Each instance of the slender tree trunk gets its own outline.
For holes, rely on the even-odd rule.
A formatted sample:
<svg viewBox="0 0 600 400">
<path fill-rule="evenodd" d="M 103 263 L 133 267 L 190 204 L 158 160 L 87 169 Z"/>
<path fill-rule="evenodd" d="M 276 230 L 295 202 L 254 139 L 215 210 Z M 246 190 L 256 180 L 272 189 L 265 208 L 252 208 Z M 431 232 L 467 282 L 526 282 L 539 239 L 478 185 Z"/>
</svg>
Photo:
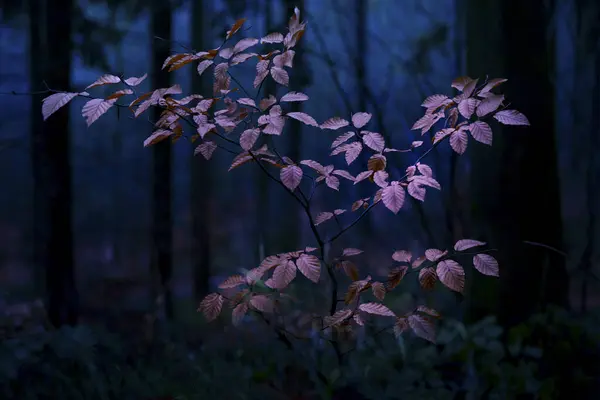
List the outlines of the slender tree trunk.
<svg viewBox="0 0 600 400">
<path fill-rule="evenodd" d="M 33 95 L 32 100 L 32 158 L 34 189 L 34 252 L 35 268 L 43 268 L 45 277 L 45 287 L 49 320 L 56 328 L 65 325 L 75 325 L 78 319 L 79 301 L 75 280 L 72 225 L 72 187 L 69 115 L 69 107 L 63 107 L 46 121 L 41 123 L 41 96 Z M 73 0 L 30 0 L 30 73 L 32 89 L 37 91 L 43 78 L 51 88 L 68 90 L 70 86 L 71 54 L 71 15 L 73 8 Z"/>
<path fill-rule="evenodd" d="M 487 7 L 488 14 L 470 15 L 467 20 L 470 25 L 468 61 L 470 74 L 481 76 L 487 73 L 492 77 L 509 78 L 503 89 L 512 106 L 528 116 L 532 126 L 526 128 L 512 127 L 495 132 L 493 154 L 487 156 L 486 168 L 477 168 L 473 178 L 479 193 L 473 196 L 478 205 L 479 226 L 486 234 L 493 246 L 501 249 L 498 254 L 501 270 L 497 313 L 504 325 L 512 325 L 550 304 L 566 306 L 568 297 L 568 278 L 563 257 L 542 247 L 525 244 L 524 241 L 535 242 L 562 249 L 562 225 L 554 112 L 554 89 L 550 75 L 553 71 L 554 49 L 545 36 L 549 23 L 544 0 L 532 0 L 525 2 L 514 0 L 500 0 L 496 3 L 473 1 L 467 6 L 470 12 Z M 492 29 L 498 23 L 496 42 L 486 40 L 484 31 Z M 497 51 L 504 59 L 495 61 Z M 498 165 L 497 170 L 487 169 L 492 164 Z"/>
<path fill-rule="evenodd" d="M 172 158 L 170 141 L 166 140 L 153 146 L 153 175 L 152 198 L 152 248 L 151 267 L 152 271 L 158 272 L 162 293 L 164 297 L 164 308 L 167 319 L 173 319 L 173 308 L 171 282 L 172 274 Z M 170 48 L 172 17 L 172 12 L 169 2 L 162 0 L 153 0 L 151 12 L 151 27 L 152 69 L 151 76 L 153 88 L 165 88 L 170 86 L 170 77 L 166 71 L 161 71 L 161 67 L 164 61 L 170 54 Z M 160 109 L 156 106 L 153 110 L 153 121 L 157 122 L 160 117 Z M 156 39 L 155 35 L 163 39 Z"/>
<path fill-rule="evenodd" d="M 210 230 L 211 201 L 213 194 L 213 183 L 208 168 L 208 162 L 201 157 L 193 157 L 191 172 L 191 202 L 190 202 L 192 226 L 191 260 L 195 300 L 199 301 L 208 293 L 212 254 L 211 253 Z M 204 17 L 209 11 L 207 7 L 207 2 L 197 1 L 192 3 L 191 24 L 192 45 L 199 51 L 203 49 L 207 41 L 205 25 L 208 19 Z M 192 92 L 204 95 L 212 90 L 205 80 L 206 74 L 199 76 L 195 68 L 192 72 Z"/>
</svg>

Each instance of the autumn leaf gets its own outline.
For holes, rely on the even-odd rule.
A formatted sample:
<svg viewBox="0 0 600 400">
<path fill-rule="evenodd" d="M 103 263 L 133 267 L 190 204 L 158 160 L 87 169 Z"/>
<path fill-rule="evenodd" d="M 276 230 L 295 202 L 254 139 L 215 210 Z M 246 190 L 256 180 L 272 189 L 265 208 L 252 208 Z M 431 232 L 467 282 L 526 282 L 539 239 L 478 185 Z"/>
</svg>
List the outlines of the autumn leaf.
<svg viewBox="0 0 600 400">
<path fill-rule="evenodd" d="M 336 130 L 349 125 L 348 121 L 339 117 L 333 117 L 329 119 L 322 123 L 320 127 L 323 129 Z"/>
<path fill-rule="evenodd" d="M 267 43 L 271 44 L 278 43 L 282 43 L 284 39 L 283 35 L 281 33 L 277 32 L 273 32 L 261 38 L 260 42 L 263 43 Z"/>
<path fill-rule="evenodd" d="M 400 251 L 396 251 L 392 254 L 392 258 L 394 261 L 403 262 L 409 262 L 412 258 L 412 253 L 408 251 L 404 250 L 398 250 Z"/>
<path fill-rule="evenodd" d="M 363 134 L 362 139 L 364 144 L 368 147 L 375 151 L 380 152 L 385 148 L 385 140 L 381 134 L 375 132 L 363 131 L 362 134 Z"/>
<path fill-rule="evenodd" d="M 297 267 L 304 276 L 315 283 L 318 283 L 320 276 L 320 269 L 321 271 L 320 260 L 316 256 L 307 254 L 301 254 L 296 261 Z"/>
<path fill-rule="evenodd" d="M 416 311 L 426 314 L 435 318 L 440 318 L 441 316 L 437 311 L 428 307 L 421 305 L 417 307 Z"/>
<path fill-rule="evenodd" d="M 425 99 L 421 105 L 421 106 L 429 109 L 433 109 L 437 108 L 446 103 L 447 100 L 449 100 L 448 96 L 440 94 L 436 94 L 430 96 Z"/>
<path fill-rule="evenodd" d="M 260 134 L 260 129 L 254 128 L 252 129 L 248 129 L 242 132 L 240 136 L 240 145 L 243 149 L 247 151 L 251 150 L 254 145 Z"/>
<path fill-rule="evenodd" d="M 273 276 L 266 281 L 264 284 L 273 289 L 283 289 L 289 285 L 293 280 L 296 276 L 296 266 L 293 261 L 290 261 L 283 263 L 276 267 L 273 273 Z"/>
<path fill-rule="evenodd" d="M 352 310 L 348 309 L 342 309 L 334 313 L 334 315 L 330 316 L 325 316 L 323 319 L 324 326 L 323 327 L 324 329 L 341 323 L 347 319 L 352 315 Z"/>
<path fill-rule="evenodd" d="M 415 314 L 411 314 L 408 318 L 408 323 L 413 332 L 418 336 L 435 344 L 435 330 L 433 322 L 427 318 L 421 315 Z"/>
<path fill-rule="evenodd" d="M 396 315 L 388 308 L 384 305 L 380 303 L 368 302 L 370 303 L 366 303 L 360 304 L 359 309 L 360 310 L 369 314 L 377 315 L 382 316 L 388 316 L 392 317 Z"/>
<path fill-rule="evenodd" d="M 373 294 L 378 300 L 383 301 L 387 292 L 384 284 L 380 282 L 373 282 L 371 286 L 371 287 Z"/>
<path fill-rule="evenodd" d="M 85 88 L 86 90 L 92 88 L 108 84 L 113 84 L 122 82 L 121 81 L 121 79 L 117 76 L 109 74 L 105 74 L 98 78 L 96 81 L 89 85 Z"/>
<path fill-rule="evenodd" d="M 291 165 L 281 169 L 280 173 L 280 177 L 281 181 L 289 190 L 293 192 L 297 188 L 301 182 L 303 174 L 302 169 L 295 165 Z"/>
<path fill-rule="evenodd" d="M 43 99 L 42 107 L 42 111 L 43 119 L 45 120 L 59 109 L 70 102 L 72 99 L 78 95 L 78 93 L 66 92 L 61 93 L 56 93 L 49 96 Z"/>
<path fill-rule="evenodd" d="M 451 134 L 449 142 L 451 147 L 456 153 L 460 154 L 464 154 L 467 148 L 468 141 L 468 137 L 467 133 L 463 130 L 460 129 Z"/>
<path fill-rule="evenodd" d="M 142 75 L 144 76 L 138 77 L 131 77 L 124 80 L 124 83 L 129 86 L 133 87 L 137 86 L 143 82 L 147 77 L 147 74 Z"/>
<path fill-rule="evenodd" d="M 218 293 L 212 293 L 208 295 L 201 301 L 198 311 L 203 313 L 208 322 L 215 320 L 221 312 L 224 300 L 223 296 Z"/>
<path fill-rule="evenodd" d="M 408 266 L 399 266 L 401 267 L 396 267 L 392 268 L 388 274 L 387 281 L 387 285 L 390 290 L 396 287 L 401 281 L 406 274 L 408 270 Z"/>
<path fill-rule="evenodd" d="M 383 189 L 382 195 L 382 199 L 385 206 L 391 211 L 395 214 L 397 214 L 401 208 L 404 203 L 405 194 L 404 187 L 400 186 L 399 182 L 394 181 L 389 184 L 391 185 Z"/>
<path fill-rule="evenodd" d="M 360 112 L 352 115 L 352 123 L 354 127 L 358 129 L 362 128 L 371 120 L 372 114 L 364 112 Z"/>
<path fill-rule="evenodd" d="M 309 98 L 306 94 L 298 92 L 289 92 L 280 98 L 280 102 L 300 102 L 308 100 Z"/>
<path fill-rule="evenodd" d="M 204 142 L 197 146 L 194 152 L 194 155 L 201 154 L 207 160 L 209 160 L 212 156 L 217 147 L 216 143 L 212 141 L 204 141 Z"/>
<path fill-rule="evenodd" d="M 242 26 L 246 20 L 246 18 L 240 18 L 242 19 L 238 19 L 232 26 L 231 29 L 227 31 L 226 35 L 226 39 L 230 39 Z"/>
<path fill-rule="evenodd" d="M 409 327 L 408 319 L 404 317 L 398 317 L 395 322 L 393 329 L 395 337 L 400 337 L 402 333 L 403 333 L 408 330 L 410 326 Z"/>
<path fill-rule="evenodd" d="M 505 125 L 523 125 L 527 126 L 530 125 L 529 121 L 526 116 L 519 112 L 515 110 L 504 110 L 496 113 L 493 116 L 496 120 Z"/>
<path fill-rule="evenodd" d="M 255 309 L 261 312 L 269 313 L 273 312 L 274 308 L 274 304 L 272 300 L 268 297 L 264 295 L 254 295 L 250 300 L 250 305 Z"/>
<path fill-rule="evenodd" d="M 472 137 L 477 141 L 484 144 L 491 146 L 493 138 L 492 134 L 492 130 L 490 126 L 486 122 L 480 121 L 476 121 L 471 124 L 467 128 L 471 133 Z"/>
<path fill-rule="evenodd" d="M 342 260 L 339 264 L 343 270 L 346 275 L 353 281 L 358 281 L 359 279 L 359 275 L 358 270 L 355 264 L 350 261 L 346 260 Z"/>
<path fill-rule="evenodd" d="M 487 254 L 478 254 L 474 256 L 473 261 L 474 267 L 481 273 L 485 275 L 492 276 L 499 276 L 499 268 L 497 260 L 493 257 Z"/>
<path fill-rule="evenodd" d="M 437 264 L 436 272 L 438 276 L 440 281 L 446 286 L 452 290 L 462 293 L 464 289 L 465 277 L 463 268 L 454 260 L 449 259 L 441 261 Z"/>
<path fill-rule="evenodd" d="M 243 319 L 247 312 L 249 308 L 248 303 L 239 303 L 233 310 L 232 313 L 232 324 L 235 326 L 239 326 L 239 325 Z"/>
<path fill-rule="evenodd" d="M 333 218 L 334 214 L 331 212 L 320 212 L 315 218 L 315 225 L 319 225 L 328 220 L 332 218 Z"/>
<path fill-rule="evenodd" d="M 363 250 L 358 249 L 354 248 L 345 248 L 344 250 L 343 248 L 342 256 L 345 257 L 354 256 L 363 253 Z"/>
<path fill-rule="evenodd" d="M 305 124 L 310 126 L 319 127 L 319 126 L 315 119 L 309 115 L 305 113 L 301 112 L 290 112 L 285 115 L 289 117 L 304 123 Z"/>
<path fill-rule="evenodd" d="M 491 95 L 483 100 L 477 107 L 476 112 L 477 116 L 481 118 L 482 117 L 497 110 L 497 109 L 502 103 L 504 99 L 504 95 Z"/>
<path fill-rule="evenodd" d="M 487 243 L 471 239 L 461 239 L 456 242 L 454 246 L 454 250 L 459 251 L 463 251 L 474 247 L 481 246 L 485 245 Z"/>
<path fill-rule="evenodd" d="M 246 283 L 246 280 L 244 276 L 240 275 L 234 275 L 229 277 L 219 285 L 219 289 L 230 289 L 242 285 Z"/>
<path fill-rule="evenodd" d="M 420 269 L 419 274 L 419 281 L 423 289 L 428 290 L 432 290 L 435 285 L 437 278 L 436 270 L 431 267 Z"/>
<path fill-rule="evenodd" d="M 331 148 L 333 149 L 346 142 L 355 135 L 355 133 L 351 131 L 348 132 L 337 137 L 332 143 Z"/>
</svg>

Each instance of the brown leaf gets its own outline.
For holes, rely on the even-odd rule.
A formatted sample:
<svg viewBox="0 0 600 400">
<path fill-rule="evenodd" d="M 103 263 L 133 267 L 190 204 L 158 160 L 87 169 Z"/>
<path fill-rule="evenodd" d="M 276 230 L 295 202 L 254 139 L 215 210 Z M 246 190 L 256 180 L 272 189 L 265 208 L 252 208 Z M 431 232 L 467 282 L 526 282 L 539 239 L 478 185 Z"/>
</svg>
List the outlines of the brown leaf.
<svg viewBox="0 0 600 400">
<path fill-rule="evenodd" d="M 408 266 L 398 266 L 400 267 L 396 267 L 392 268 L 388 274 L 387 283 L 387 285 L 390 290 L 396 287 L 401 281 L 406 274 L 408 270 Z"/>
<path fill-rule="evenodd" d="M 353 281 L 358 281 L 359 279 L 359 275 L 358 270 L 355 264 L 350 261 L 346 260 L 342 260 L 339 265 L 343 268 L 345 274 Z"/>
<path fill-rule="evenodd" d="M 380 282 L 373 282 L 371 286 L 371 287 L 373 294 L 378 300 L 383 301 L 387 292 L 384 284 Z"/>
<path fill-rule="evenodd" d="M 384 305 L 380 303 L 368 302 L 370 303 L 364 303 L 359 306 L 359 310 L 360 310 L 369 314 L 377 315 L 382 316 L 388 316 L 392 317 L 396 315 L 388 308 Z"/>
<path fill-rule="evenodd" d="M 401 334 L 409 329 L 409 326 L 408 319 L 404 317 L 398 317 L 396 320 L 393 328 L 395 337 L 397 338 L 401 336 Z"/>
<path fill-rule="evenodd" d="M 223 306 L 224 298 L 218 293 L 211 293 L 202 300 L 198 309 L 198 311 L 201 311 L 209 322 L 217 318 L 221 311 Z"/>
<path fill-rule="evenodd" d="M 275 269 L 272 277 L 265 282 L 265 285 L 273 289 L 283 289 L 289 285 L 293 280 L 296 276 L 296 266 L 293 261 L 290 261 L 283 263 L 277 267 Z"/>
<path fill-rule="evenodd" d="M 305 254 L 301 254 L 296 261 L 297 268 L 299 269 L 302 274 L 315 283 L 319 282 L 321 268 L 320 261 L 316 256 L 312 255 Z"/>
<path fill-rule="evenodd" d="M 419 281 L 422 288 L 426 290 L 430 290 L 434 288 L 437 277 L 436 270 L 431 267 L 420 269 L 419 274 Z"/>
<path fill-rule="evenodd" d="M 246 283 L 246 279 L 244 276 L 240 275 L 234 275 L 229 277 L 219 285 L 219 289 L 230 289 L 242 285 Z"/>
<path fill-rule="evenodd" d="M 195 155 L 200 154 L 207 160 L 209 160 L 212 156 L 217 147 L 216 143 L 212 141 L 204 141 L 204 142 L 197 146 L 194 152 Z"/>
<path fill-rule="evenodd" d="M 95 87 L 102 86 L 102 85 L 120 83 L 121 79 L 117 76 L 108 74 L 105 74 L 100 77 L 94 82 L 86 87 L 85 90 Z"/>
<path fill-rule="evenodd" d="M 246 20 L 246 18 L 240 18 L 242 19 L 238 19 L 232 26 L 231 29 L 227 31 L 226 39 L 230 39 L 242 26 Z"/>
<path fill-rule="evenodd" d="M 465 277 L 464 271 L 462 267 L 454 260 L 449 259 L 441 261 L 437 264 L 436 272 L 438 276 L 440 281 L 446 286 L 452 290 L 462 293 L 464 289 Z"/>
</svg>

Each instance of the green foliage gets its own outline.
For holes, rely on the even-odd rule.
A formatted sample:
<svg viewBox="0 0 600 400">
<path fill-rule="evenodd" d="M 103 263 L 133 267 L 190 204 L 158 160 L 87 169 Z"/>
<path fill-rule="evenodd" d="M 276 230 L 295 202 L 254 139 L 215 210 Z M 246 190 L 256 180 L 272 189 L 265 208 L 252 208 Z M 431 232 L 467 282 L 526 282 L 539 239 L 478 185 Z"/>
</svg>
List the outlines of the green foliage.
<svg viewBox="0 0 600 400">
<path fill-rule="evenodd" d="M 84 327 L 69 328 L 7 340 L 0 345 L 0 397 L 25 399 L 149 399 L 164 396 L 180 399 L 225 398 L 229 399 L 286 398 L 294 394 L 315 398 L 331 398 L 340 388 L 349 386 L 373 399 L 451 399 L 456 397 L 502 399 L 535 396 L 542 399 L 558 399 L 570 393 L 576 398 L 590 398 L 594 381 L 600 375 L 596 363 L 599 341 L 597 318 L 575 319 L 562 310 L 539 315 L 505 333 L 491 317 L 467 327 L 456 321 L 446 321 L 440 328 L 436 345 L 409 336 L 369 335 L 361 347 L 352 352 L 344 366 L 338 366 L 332 348 L 316 342 L 299 344 L 296 352 L 291 352 L 282 344 L 272 341 L 262 332 L 237 332 L 235 347 L 221 341 L 199 345 L 187 344 L 176 333 L 149 345 L 127 343 L 117 336 Z M 324 372 L 321 376 L 315 374 L 315 364 Z"/>
</svg>

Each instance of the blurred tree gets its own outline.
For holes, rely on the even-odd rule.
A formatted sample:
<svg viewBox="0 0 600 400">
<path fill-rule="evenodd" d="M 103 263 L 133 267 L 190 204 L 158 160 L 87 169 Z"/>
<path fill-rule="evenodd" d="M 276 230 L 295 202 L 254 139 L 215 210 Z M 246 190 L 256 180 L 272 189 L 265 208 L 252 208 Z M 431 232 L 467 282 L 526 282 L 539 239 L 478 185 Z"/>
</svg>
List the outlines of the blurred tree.
<svg viewBox="0 0 600 400">
<path fill-rule="evenodd" d="M 195 300 L 199 302 L 208 292 L 212 258 L 210 236 L 211 227 L 210 220 L 212 199 L 214 195 L 212 175 L 209 170 L 208 162 L 202 157 L 192 157 L 191 175 L 190 202 L 192 231 L 191 254 L 191 260 Z M 192 5 L 191 18 L 191 42 L 195 49 L 202 50 L 211 42 L 212 37 L 206 27 L 210 18 L 207 18 L 211 11 L 208 7 L 208 2 L 202 1 L 194 1 Z M 208 74 L 199 76 L 195 67 L 192 71 L 192 92 L 204 94 L 212 90 L 207 80 Z"/>
<path fill-rule="evenodd" d="M 34 190 L 34 268 L 43 268 L 49 321 L 56 327 L 67 324 L 72 325 L 77 324 L 79 300 L 74 275 L 72 218 L 72 181 L 69 116 L 69 107 L 64 107 L 45 122 L 41 122 L 41 96 L 36 94 L 31 97 L 31 150 Z M 71 40 L 72 25 L 70 16 L 73 10 L 73 0 L 31 0 L 29 4 L 30 75 L 32 91 L 43 89 L 38 86 L 43 80 L 52 88 L 69 90 L 71 82 L 71 59 L 72 55 Z"/>
<path fill-rule="evenodd" d="M 159 275 L 162 293 L 164 297 L 164 308 L 167 319 L 172 319 L 173 315 L 172 291 L 171 287 L 173 238 L 172 227 L 172 157 L 170 141 L 163 141 L 153 147 L 152 227 L 151 256 L 151 271 Z M 162 0 L 152 0 L 151 7 L 151 18 L 150 27 L 152 56 L 151 79 L 153 88 L 166 88 L 170 86 L 170 75 L 165 71 L 161 71 L 161 67 L 164 61 L 170 54 L 172 23 L 172 11 L 171 4 Z M 160 119 L 161 109 L 157 107 L 152 110 L 154 123 Z"/>
<path fill-rule="evenodd" d="M 557 158 L 556 135 L 554 123 L 554 86 L 552 81 L 554 48 L 547 37 L 551 9 L 545 0 L 502 0 L 485 2 L 470 0 L 465 3 L 467 10 L 467 72 L 476 78 L 485 75 L 508 78 L 505 95 L 513 100 L 514 107 L 528 116 L 531 126 L 521 130 L 515 129 L 505 130 L 494 135 L 493 159 L 490 159 L 490 151 L 477 146 L 474 152 L 477 163 L 486 157 L 486 164 L 497 168 L 474 169 L 472 197 L 477 226 L 492 245 L 500 249 L 499 256 L 501 275 L 496 310 L 503 324 L 510 325 L 523 320 L 533 312 L 549 304 L 567 306 L 568 282 L 564 257 L 546 248 L 524 243 L 530 241 L 560 249 L 562 245 L 562 225 Z M 477 277 L 474 283 L 474 294 L 471 300 L 470 317 L 476 318 L 488 313 L 490 304 L 475 294 L 490 296 L 490 288 L 480 282 L 486 278 Z"/>
</svg>

